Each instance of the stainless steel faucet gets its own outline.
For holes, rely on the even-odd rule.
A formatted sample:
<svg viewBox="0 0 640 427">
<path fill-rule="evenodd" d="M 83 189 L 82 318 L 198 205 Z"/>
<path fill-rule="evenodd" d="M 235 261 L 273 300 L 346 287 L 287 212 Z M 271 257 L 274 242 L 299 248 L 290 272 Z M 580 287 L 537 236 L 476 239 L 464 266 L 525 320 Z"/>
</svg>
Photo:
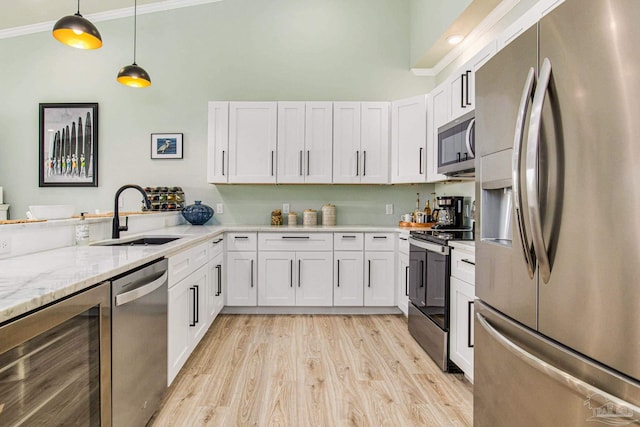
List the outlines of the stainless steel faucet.
<svg viewBox="0 0 640 427">
<path fill-rule="evenodd" d="M 152 207 L 148 199 L 145 191 L 140 186 L 132 184 L 124 185 L 117 190 L 115 194 L 114 211 L 114 215 L 112 223 L 112 239 L 118 239 L 120 236 L 120 231 L 128 231 L 128 217 L 125 217 L 125 226 L 120 226 L 119 217 L 119 213 L 118 202 L 120 194 L 127 188 L 133 188 L 139 191 L 144 197 L 143 201 L 148 210 Z"/>
</svg>

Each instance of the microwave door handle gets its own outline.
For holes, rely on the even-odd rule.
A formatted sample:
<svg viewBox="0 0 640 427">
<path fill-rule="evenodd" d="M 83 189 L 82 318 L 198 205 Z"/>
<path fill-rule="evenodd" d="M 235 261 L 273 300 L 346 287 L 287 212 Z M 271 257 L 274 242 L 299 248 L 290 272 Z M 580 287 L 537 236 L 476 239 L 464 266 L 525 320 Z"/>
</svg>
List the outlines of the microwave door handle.
<svg viewBox="0 0 640 427">
<path fill-rule="evenodd" d="M 465 141 L 466 146 L 469 159 L 470 158 L 474 158 L 475 154 L 472 146 L 471 145 L 471 133 L 475 125 L 475 118 L 469 122 L 469 123 L 466 130 Z"/>
<path fill-rule="evenodd" d="M 539 81 L 533 99 L 528 138 L 527 137 L 526 171 L 527 201 L 531 227 L 533 246 L 538 260 L 540 272 L 542 279 L 545 284 L 549 282 L 550 276 L 550 263 L 542 231 L 541 213 L 538 189 L 538 181 L 539 169 L 538 160 L 539 141 L 541 126 L 542 110 L 552 71 L 550 59 L 544 58 L 539 76 Z"/>
<path fill-rule="evenodd" d="M 618 408 L 630 411 L 637 416 L 640 412 L 640 407 L 635 405 L 594 386 L 550 364 L 531 353 L 509 339 L 493 327 L 482 314 L 476 312 L 475 316 L 478 323 L 489 336 L 519 360 L 546 376 L 569 388 L 578 395 L 589 397 L 592 403 L 596 403 L 600 405 L 610 402 Z"/>
<path fill-rule="evenodd" d="M 523 90 L 517 117 L 513 147 L 512 166 L 512 189 L 516 222 L 522 245 L 522 251 L 527 265 L 527 269 L 530 279 L 533 279 L 536 266 L 536 261 L 532 246 L 529 242 L 524 223 L 523 209 L 521 197 L 521 186 L 520 167 L 522 151 L 522 145 L 528 107 L 535 88 L 535 71 L 532 66 L 528 73 Z"/>
</svg>

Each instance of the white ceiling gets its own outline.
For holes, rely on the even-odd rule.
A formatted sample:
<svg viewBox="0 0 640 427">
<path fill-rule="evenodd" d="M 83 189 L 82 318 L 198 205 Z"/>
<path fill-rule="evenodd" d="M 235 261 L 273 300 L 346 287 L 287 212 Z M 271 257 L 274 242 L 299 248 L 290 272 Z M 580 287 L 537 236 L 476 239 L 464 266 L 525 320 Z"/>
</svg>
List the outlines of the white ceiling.
<svg viewBox="0 0 640 427">
<path fill-rule="evenodd" d="M 0 0 L 0 31 L 21 27 L 53 22 L 64 16 L 75 14 L 78 9 L 78 0 Z M 80 0 L 80 13 L 86 17 L 98 21 L 132 14 L 134 0 Z M 142 13 L 214 2 L 219 0 L 138 0 L 138 12 Z"/>
</svg>

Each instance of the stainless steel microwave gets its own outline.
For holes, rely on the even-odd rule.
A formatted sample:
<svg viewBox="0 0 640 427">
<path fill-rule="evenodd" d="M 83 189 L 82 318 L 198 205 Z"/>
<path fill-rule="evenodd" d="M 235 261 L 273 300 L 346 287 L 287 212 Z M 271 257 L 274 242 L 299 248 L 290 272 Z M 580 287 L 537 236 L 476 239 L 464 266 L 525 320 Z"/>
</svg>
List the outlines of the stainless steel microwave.
<svg viewBox="0 0 640 427">
<path fill-rule="evenodd" d="M 474 176 L 475 170 L 475 123 L 474 112 L 472 111 L 449 123 L 443 126 L 438 129 L 438 173 L 453 176 Z"/>
</svg>

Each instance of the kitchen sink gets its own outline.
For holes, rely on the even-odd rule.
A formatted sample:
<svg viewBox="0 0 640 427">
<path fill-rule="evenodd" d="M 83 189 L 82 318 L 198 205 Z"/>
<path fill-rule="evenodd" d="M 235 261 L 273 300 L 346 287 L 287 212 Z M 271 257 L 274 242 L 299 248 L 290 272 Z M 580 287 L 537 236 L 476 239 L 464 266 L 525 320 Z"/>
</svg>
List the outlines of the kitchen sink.
<svg viewBox="0 0 640 427">
<path fill-rule="evenodd" d="M 145 236 L 133 239 L 121 240 L 114 240 L 94 243 L 93 245 L 98 246 L 144 246 L 161 245 L 177 240 L 181 238 L 181 236 Z"/>
</svg>

